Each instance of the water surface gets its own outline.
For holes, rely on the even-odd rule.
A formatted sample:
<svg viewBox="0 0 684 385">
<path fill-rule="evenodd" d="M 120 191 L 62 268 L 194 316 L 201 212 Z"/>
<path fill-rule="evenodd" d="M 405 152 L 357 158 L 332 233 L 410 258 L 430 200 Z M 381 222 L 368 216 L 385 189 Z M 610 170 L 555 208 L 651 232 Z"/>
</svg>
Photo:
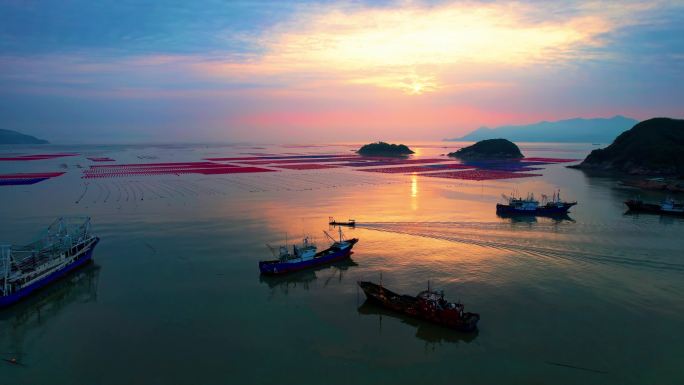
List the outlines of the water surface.
<svg viewBox="0 0 684 385">
<path fill-rule="evenodd" d="M 228 382 L 257 384 L 360 383 L 507 384 L 683 384 L 684 326 L 684 220 L 647 215 L 625 215 L 624 201 L 636 192 L 617 187 L 614 178 L 592 177 L 557 164 L 546 167 L 537 178 L 479 182 L 362 172 L 348 169 L 209 176 L 190 175 L 84 180 L 78 167 L 92 164 L 84 156 L 111 156 L 117 163 L 195 161 L 204 157 L 259 153 L 348 153 L 349 146 L 286 147 L 208 146 L 49 147 L 49 151 L 78 151 L 82 156 L 34 162 L 0 163 L 1 172 L 68 171 L 64 176 L 30 186 L 0 187 L 1 214 L 0 240 L 17 243 L 29 242 L 58 215 L 91 215 L 95 231 L 102 239 L 95 252 L 95 263 L 17 306 L 0 312 L 0 356 L 19 358 L 23 367 L 0 363 L 0 384 L 223 384 Z M 414 295 L 429 283 L 482 315 L 478 334 L 466 335 L 393 314 L 366 303 L 355 281 L 381 279 L 387 288 Z M 271 256 L 266 246 L 311 235 L 324 247 L 329 214 L 341 219 L 354 218 L 361 224 L 345 235 L 361 238 L 350 261 L 281 278 L 260 278 L 256 262 Z M 502 193 L 551 193 L 559 188 L 565 197 L 580 202 L 565 219 L 517 220 L 496 217 L 494 208 Z M 529 144 L 522 147 L 527 156 L 581 158 L 591 149 L 590 145 Z M 449 151 L 443 144 L 418 144 L 417 157 L 434 157 Z M 4 152 L 35 152 L 33 148 L 11 148 Z M 646 199 L 662 199 L 658 193 L 641 193 Z"/>
</svg>

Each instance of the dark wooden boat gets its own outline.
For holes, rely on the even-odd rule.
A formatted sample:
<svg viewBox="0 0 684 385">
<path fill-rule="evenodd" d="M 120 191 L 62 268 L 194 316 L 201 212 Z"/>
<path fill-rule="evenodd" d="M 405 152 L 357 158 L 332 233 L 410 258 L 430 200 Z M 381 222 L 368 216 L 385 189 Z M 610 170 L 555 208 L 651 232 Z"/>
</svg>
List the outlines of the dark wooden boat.
<svg viewBox="0 0 684 385">
<path fill-rule="evenodd" d="M 384 288 L 383 286 L 367 281 L 359 281 L 358 284 L 364 292 L 368 300 L 391 310 L 398 312 L 417 318 L 429 321 L 454 329 L 465 332 L 471 332 L 477 330 L 477 324 L 480 318 L 478 313 L 464 312 L 464 305 L 459 303 L 453 303 L 447 302 L 444 298 L 443 292 L 437 292 L 429 289 L 421 292 L 416 296 L 401 295 Z"/>
<path fill-rule="evenodd" d="M 628 207 L 630 212 L 641 212 L 645 213 L 669 215 L 680 216 L 684 216 L 684 205 L 680 203 L 676 203 L 671 199 L 667 199 L 660 204 L 647 203 L 642 201 L 639 199 L 632 199 L 625 202 Z"/>
<path fill-rule="evenodd" d="M 329 217 L 329 225 L 334 226 L 344 226 L 355 227 L 356 223 L 357 222 L 353 219 L 349 219 L 346 221 L 336 221 L 333 217 Z"/>
</svg>

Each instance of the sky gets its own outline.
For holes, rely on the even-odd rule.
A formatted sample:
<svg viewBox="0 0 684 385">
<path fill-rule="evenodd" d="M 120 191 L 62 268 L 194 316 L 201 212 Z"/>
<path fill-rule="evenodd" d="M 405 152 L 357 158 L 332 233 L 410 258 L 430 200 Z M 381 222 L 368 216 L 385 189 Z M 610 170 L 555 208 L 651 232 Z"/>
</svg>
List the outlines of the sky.
<svg viewBox="0 0 684 385">
<path fill-rule="evenodd" d="M 203 142 L 303 143 L 384 140 L 435 140 L 459 136 L 479 127 L 529 123 L 578 117 L 594 118 L 622 115 L 641 120 L 657 116 L 684 117 L 684 1 L 471 1 L 215 1 L 116 1 L 68 0 L 56 1 L 0 0 L 0 128 L 16 130 L 60 143 Z"/>
</svg>

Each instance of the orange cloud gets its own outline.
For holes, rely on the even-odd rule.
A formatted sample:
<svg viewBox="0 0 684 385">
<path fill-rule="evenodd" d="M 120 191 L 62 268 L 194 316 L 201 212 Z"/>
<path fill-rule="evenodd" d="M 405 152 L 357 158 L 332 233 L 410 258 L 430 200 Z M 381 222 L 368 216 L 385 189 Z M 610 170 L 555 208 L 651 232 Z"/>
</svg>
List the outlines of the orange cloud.
<svg viewBox="0 0 684 385">
<path fill-rule="evenodd" d="M 448 81 L 461 70 L 470 70 L 479 66 L 520 67 L 543 63 L 557 63 L 589 56 L 586 48 L 602 46 L 601 35 L 615 28 L 616 20 L 612 13 L 604 14 L 590 7 L 591 12 L 576 12 L 560 21 L 532 20 L 536 10 L 533 5 L 516 3 L 491 4 L 459 3 L 435 7 L 412 5 L 394 9 L 380 8 L 320 8 L 299 14 L 294 21 L 276 26 L 251 42 L 264 49 L 265 53 L 244 61 L 216 61 L 199 63 L 194 67 L 201 73 L 235 79 L 268 79 L 285 77 L 304 87 L 315 81 L 319 86 L 322 80 L 328 84 L 360 84 L 398 90 L 408 94 L 422 94 L 456 86 Z M 467 79 L 462 79 L 457 83 L 468 83 Z"/>
</svg>

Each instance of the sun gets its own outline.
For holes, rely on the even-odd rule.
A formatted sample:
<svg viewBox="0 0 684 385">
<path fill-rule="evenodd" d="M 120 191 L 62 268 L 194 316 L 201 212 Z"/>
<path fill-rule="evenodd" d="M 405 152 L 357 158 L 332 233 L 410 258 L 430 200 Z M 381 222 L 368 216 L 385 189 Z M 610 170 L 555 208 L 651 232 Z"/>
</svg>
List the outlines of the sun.
<svg viewBox="0 0 684 385">
<path fill-rule="evenodd" d="M 415 83 L 411 85 L 411 94 L 418 95 L 422 94 L 423 92 L 424 87 L 423 84 L 419 83 Z"/>
</svg>

